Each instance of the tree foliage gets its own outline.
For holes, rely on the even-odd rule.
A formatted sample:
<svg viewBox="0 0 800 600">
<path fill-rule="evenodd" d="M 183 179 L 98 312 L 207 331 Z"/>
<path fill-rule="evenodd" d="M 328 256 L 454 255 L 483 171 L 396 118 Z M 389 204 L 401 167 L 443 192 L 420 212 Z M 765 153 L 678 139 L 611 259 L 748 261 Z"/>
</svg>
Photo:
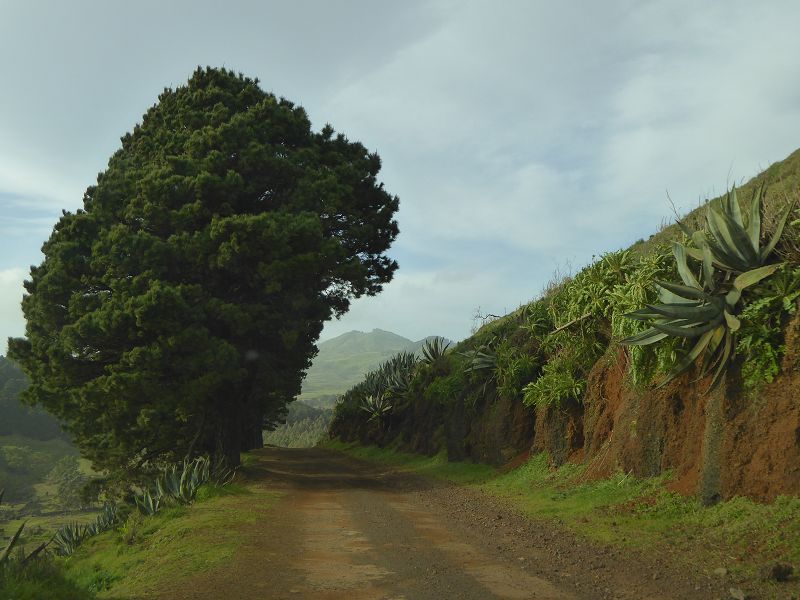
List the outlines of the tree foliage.
<svg viewBox="0 0 800 600">
<path fill-rule="evenodd" d="M 377 293 L 398 266 L 384 254 L 399 231 L 393 217 L 399 202 L 376 181 L 381 159 L 327 126 L 315 134 L 303 109 L 259 89 L 258 81 L 220 69 L 198 69 L 185 86 L 164 91 L 110 160 L 107 168 L 84 194 L 84 209 L 63 214 L 43 248 L 45 261 L 32 269 L 22 306 L 27 320 L 27 339 L 10 339 L 10 355 L 21 364 L 33 382 L 24 395 L 62 419 L 79 446 L 96 466 L 127 472 L 201 453 L 227 456 L 235 465 L 240 451 L 260 444 L 262 427 L 282 416 L 286 403 L 298 393 L 324 321 L 347 311 L 351 298 Z"/>
</svg>

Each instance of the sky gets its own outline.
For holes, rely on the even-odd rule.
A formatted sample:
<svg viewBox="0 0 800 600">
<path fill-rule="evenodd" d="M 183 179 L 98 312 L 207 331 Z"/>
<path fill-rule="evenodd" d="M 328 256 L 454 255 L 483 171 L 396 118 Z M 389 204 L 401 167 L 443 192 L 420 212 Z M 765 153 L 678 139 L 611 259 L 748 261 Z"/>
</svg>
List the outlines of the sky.
<svg viewBox="0 0 800 600">
<path fill-rule="evenodd" d="M 396 276 L 379 296 L 356 300 L 347 315 L 326 325 L 322 340 L 353 330 L 386 329 L 412 339 L 438 334 L 458 341 L 471 333 L 476 312 L 503 314 L 536 297 L 555 272 L 572 272 L 604 252 L 617 250 L 651 234 L 673 217 L 667 193 L 682 212 L 785 157 L 800 145 L 800 2 L 788 1 L 627 1 L 583 2 L 408 0 L 185 1 L 118 0 L 0 0 L 0 340 L 25 334 L 19 302 L 30 266 L 42 262 L 40 248 L 63 210 L 75 211 L 111 155 L 164 88 L 183 85 L 197 65 L 223 66 L 259 79 L 264 89 L 304 106 L 316 130 L 327 124 L 382 156 L 385 189 L 400 197 L 399 236 L 389 253 L 401 265 Z"/>
</svg>

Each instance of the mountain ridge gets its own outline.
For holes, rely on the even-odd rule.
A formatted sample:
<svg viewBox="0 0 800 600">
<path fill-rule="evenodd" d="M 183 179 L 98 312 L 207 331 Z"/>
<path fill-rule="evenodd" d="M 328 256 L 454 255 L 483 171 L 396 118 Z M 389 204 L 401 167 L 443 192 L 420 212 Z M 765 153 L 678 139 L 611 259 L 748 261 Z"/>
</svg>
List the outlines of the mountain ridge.
<svg viewBox="0 0 800 600">
<path fill-rule="evenodd" d="M 328 401 L 343 393 L 363 378 L 365 374 L 392 356 L 400 352 L 418 352 L 427 340 L 438 336 L 429 336 L 417 341 L 383 329 L 375 328 L 369 332 L 352 330 L 318 344 L 319 351 L 307 373 L 299 400 L 307 401 L 325 397 Z"/>
</svg>

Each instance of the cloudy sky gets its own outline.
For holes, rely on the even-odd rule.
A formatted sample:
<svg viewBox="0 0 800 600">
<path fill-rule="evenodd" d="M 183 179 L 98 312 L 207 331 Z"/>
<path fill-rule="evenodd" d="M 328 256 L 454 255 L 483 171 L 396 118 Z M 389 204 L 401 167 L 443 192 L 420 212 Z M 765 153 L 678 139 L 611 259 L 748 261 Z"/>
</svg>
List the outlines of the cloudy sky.
<svg viewBox="0 0 800 600">
<path fill-rule="evenodd" d="M 385 187 L 401 198 L 400 235 L 391 253 L 401 264 L 397 276 L 379 297 L 357 301 L 347 316 L 326 326 L 323 339 L 354 329 L 384 328 L 414 339 L 437 333 L 458 340 L 469 334 L 476 310 L 500 314 L 536 296 L 554 271 L 583 266 L 593 255 L 623 247 L 653 232 L 671 215 L 666 190 L 682 210 L 779 160 L 800 146 L 800 4 L 794 0 L 766 2 L 616 1 L 595 2 L 358 0 L 232 1 L 0 0 L 0 353 L 7 337 L 25 332 L 19 302 L 29 265 L 41 262 L 40 248 L 62 210 L 79 209 L 83 192 L 163 88 L 182 85 L 197 65 L 225 66 L 260 79 L 264 88 L 304 106 L 317 129 L 327 123 L 382 155 Z"/>
</svg>

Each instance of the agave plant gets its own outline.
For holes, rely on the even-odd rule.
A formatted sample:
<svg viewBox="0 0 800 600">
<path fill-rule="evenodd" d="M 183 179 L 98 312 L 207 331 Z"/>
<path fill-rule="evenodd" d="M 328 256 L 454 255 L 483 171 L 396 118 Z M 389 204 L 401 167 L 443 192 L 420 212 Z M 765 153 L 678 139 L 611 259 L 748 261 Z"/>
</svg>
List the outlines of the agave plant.
<svg viewBox="0 0 800 600">
<path fill-rule="evenodd" d="M 166 468 L 162 474 L 155 480 L 155 493 L 160 498 L 169 498 L 176 499 L 180 496 L 181 478 L 181 474 L 178 469 L 176 464 Z"/>
<path fill-rule="evenodd" d="M 387 393 L 394 398 L 403 398 L 408 392 L 411 384 L 412 376 L 412 372 L 400 369 L 396 369 L 389 374 L 387 384 Z"/>
<path fill-rule="evenodd" d="M 736 315 L 743 291 L 766 278 L 782 267 L 784 263 L 764 264 L 779 240 L 788 211 L 784 214 L 775 234 L 766 247 L 760 248 L 760 207 L 763 188 L 754 199 L 749 221 L 745 227 L 734 188 L 719 204 L 709 205 L 706 217 L 711 237 L 702 232 L 692 232 L 682 226 L 685 231 L 700 248 L 688 248 L 677 242 L 673 243 L 673 250 L 679 274 L 683 283 L 657 282 L 661 304 L 649 306 L 625 315 L 633 319 L 649 322 L 651 328 L 620 341 L 627 345 L 648 345 L 672 336 L 694 340 L 692 347 L 672 368 L 662 385 L 670 381 L 691 367 L 700 356 L 704 356 L 701 372 L 701 378 L 713 371 L 710 390 L 718 385 L 734 354 L 736 334 L 742 324 Z M 699 259 L 701 263 L 699 280 L 687 263 L 687 255 Z M 719 276 L 716 269 L 722 270 Z"/>
<path fill-rule="evenodd" d="M 23 522 L 18 528 L 5 547 L 0 553 L 0 566 L 4 565 L 8 561 L 12 551 L 18 542 L 24 529 L 26 522 Z M 0 504 L 2 501 L 5 491 L 4 489 L 0 489 Z"/>
<path fill-rule="evenodd" d="M 151 493 L 150 489 L 145 489 L 142 493 L 134 496 L 134 500 L 137 507 L 141 513 L 147 516 L 151 516 L 156 514 L 160 508 L 161 502 L 161 497 L 157 491 Z"/>
<path fill-rule="evenodd" d="M 100 533 L 112 529 L 117 523 L 119 519 L 119 512 L 116 504 L 107 502 L 103 506 L 94 523 L 98 533 Z"/>
<path fill-rule="evenodd" d="M 209 482 L 210 476 L 210 460 L 206 457 L 199 457 L 191 461 L 184 461 L 180 479 L 179 493 L 176 499 L 180 502 L 186 504 L 193 502 L 200 487 Z"/>
<path fill-rule="evenodd" d="M 463 370 L 466 372 L 493 371 L 497 368 L 497 354 L 487 346 L 481 346 L 480 348 L 470 351 L 465 352 L 462 354 L 470 360 L 469 365 Z"/>
<path fill-rule="evenodd" d="M 75 523 L 69 523 L 60 527 L 52 538 L 52 542 L 56 549 L 57 553 L 63 556 L 68 556 L 72 555 L 81 543 L 88 537 L 95 534 L 92 527 Z"/>
<path fill-rule="evenodd" d="M 380 421 L 388 415 L 392 408 L 392 404 L 386 394 L 383 394 L 378 396 L 368 396 L 364 398 L 360 407 L 363 410 L 370 415 L 368 421 L 376 420 Z"/>
<path fill-rule="evenodd" d="M 444 338 L 438 337 L 434 337 L 426 340 L 422 348 L 422 362 L 431 365 L 438 363 L 445 353 L 450 345 L 449 341 L 446 344 Z"/>
<path fill-rule="evenodd" d="M 487 388 L 490 382 L 496 380 L 497 372 L 497 354 L 492 350 L 488 344 L 485 344 L 476 349 L 462 353 L 469 361 L 468 365 L 464 370 L 465 373 L 483 373 L 487 375 L 483 383 L 482 390 L 482 395 L 485 396 Z"/>
<path fill-rule="evenodd" d="M 185 460 L 181 463 L 168 468 L 157 483 L 157 489 L 163 490 L 162 496 L 173 499 L 179 503 L 186 504 L 193 502 L 200 487 L 208 483 L 223 486 L 231 482 L 236 472 L 228 466 L 224 459 L 213 461 L 208 457 L 204 456 L 189 460 Z"/>
<path fill-rule="evenodd" d="M 704 247 L 709 249 L 713 265 L 721 270 L 736 274 L 748 272 L 764 264 L 775 248 L 782 235 L 787 220 L 794 207 L 789 204 L 779 217 L 771 239 L 765 246 L 761 247 L 761 209 L 764 190 L 763 184 L 755 194 L 750 209 L 747 222 L 744 221 L 735 186 L 723 198 L 709 204 L 706 213 L 707 232 L 701 231 L 692 231 L 679 221 L 679 226 L 697 247 L 686 249 L 689 255 L 700 261 L 704 261 Z"/>
</svg>

